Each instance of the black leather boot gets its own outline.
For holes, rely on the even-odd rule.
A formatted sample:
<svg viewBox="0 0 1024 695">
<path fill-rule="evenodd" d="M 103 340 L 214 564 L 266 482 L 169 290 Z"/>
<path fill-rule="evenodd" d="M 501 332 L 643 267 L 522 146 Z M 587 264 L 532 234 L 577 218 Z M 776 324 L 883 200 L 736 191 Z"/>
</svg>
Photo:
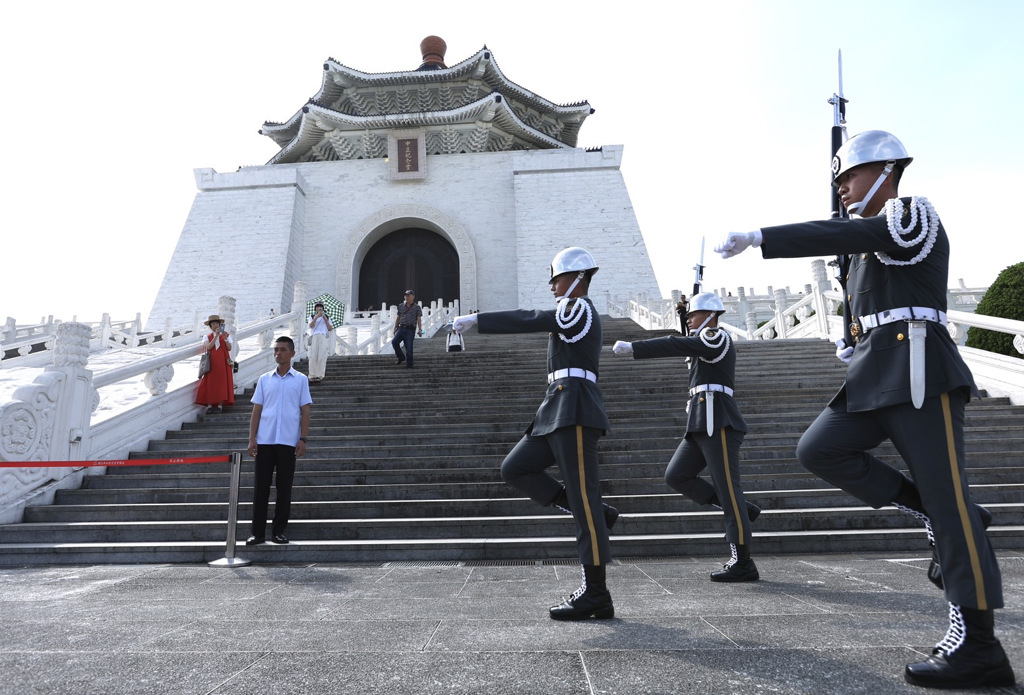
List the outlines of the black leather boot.
<svg viewBox="0 0 1024 695">
<path fill-rule="evenodd" d="M 582 565 L 583 583 L 574 593 L 557 605 L 550 608 L 550 618 L 557 620 L 611 619 L 614 615 L 614 609 L 612 599 L 606 585 L 606 574 L 604 565 Z"/>
<path fill-rule="evenodd" d="M 992 610 L 978 610 L 950 604 L 950 625 L 945 637 L 934 649 L 932 655 L 923 661 L 907 665 L 904 676 L 907 682 L 918 686 L 947 689 L 962 689 L 982 687 L 1012 687 L 1015 683 L 1015 677 L 1007 657 L 999 641 L 994 637 L 994 616 Z"/>
<path fill-rule="evenodd" d="M 750 522 L 754 522 L 759 516 L 761 512 L 761 508 L 749 502 L 745 502 L 746 505 L 748 518 Z M 711 499 L 706 503 L 709 505 L 719 510 L 723 510 L 718 498 L 717 493 L 713 493 Z"/>
<path fill-rule="evenodd" d="M 725 563 L 722 570 L 710 574 L 711 581 L 720 582 L 746 582 L 759 580 L 759 573 L 754 562 L 750 557 L 748 546 L 731 544 L 731 559 Z"/>
<path fill-rule="evenodd" d="M 928 541 L 932 551 L 932 555 L 927 572 L 928 579 L 940 589 L 944 588 L 940 561 L 930 519 L 925 510 L 916 486 L 908 479 L 904 478 L 901 484 L 901 489 L 891 504 L 902 511 L 910 514 L 919 520 L 924 524 Z M 992 515 L 988 510 L 979 505 L 975 505 L 985 529 L 989 528 L 992 522 Z"/>
<path fill-rule="evenodd" d="M 607 529 L 610 531 L 616 522 L 620 512 L 615 508 L 603 502 L 603 514 Z M 568 514 L 572 513 L 564 486 L 551 504 Z"/>
</svg>

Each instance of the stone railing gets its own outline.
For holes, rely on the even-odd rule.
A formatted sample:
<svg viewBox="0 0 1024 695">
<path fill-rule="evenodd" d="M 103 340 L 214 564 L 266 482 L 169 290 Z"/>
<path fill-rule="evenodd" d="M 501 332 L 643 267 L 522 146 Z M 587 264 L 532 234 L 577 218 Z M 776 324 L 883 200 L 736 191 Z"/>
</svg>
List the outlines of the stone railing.
<svg viewBox="0 0 1024 695">
<path fill-rule="evenodd" d="M 111 321 L 109 314 L 104 314 L 100 323 L 87 325 L 91 328 L 90 353 L 159 344 L 163 347 L 175 347 L 195 340 L 196 334 L 202 330 L 202 321 L 197 313 L 195 322 L 177 327 L 169 325 L 161 331 L 141 331 L 141 314 L 131 321 Z M 9 319 L 4 335 L 15 336 L 0 345 L 0 368 L 27 367 L 39 367 L 52 363 L 53 349 L 57 327 L 63 323 L 59 320 L 19 328 L 13 324 L 13 319 Z"/>
<path fill-rule="evenodd" d="M 157 352 L 152 356 L 94 374 L 87 368 L 92 340 L 92 326 L 68 321 L 57 326 L 52 363 L 31 383 L 18 388 L 10 401 L 0 405 L 0 460 L 26 463 L 24 468 L 5 468 L 0 471 L 0 523 L 18 521 L 26 504 L 50 502 L 56 489 L 80 485 L 82 475 L 103 473 L 101 466 L 85 469 L 32 467 L 32 461 L 121 460 L 132 451 L 143 450 L 150 440 L 195 419 L 205 406 L 195 405 L 195 371 L 188 375 L 181 388 L 168 389 L 177 367 L 195 369 L 201 349 L 201 342 Z M 256 343 L 250 356 L 237 361 L 236 390 L 243 390 L 274 365 L 271 347 L 275 334 L 288 333 L 295 341 L 298 360 L 305 356 L 304 328 L 305 284 L 296 282 L 293 304 L 299 310 L 271 318 L 234 330 L 235 299 L 221 296 L 217 313 L 225 319 L 225 328 L 233 337 L 232 358 L 237 358 L 242 343 Z M 103 420 L 96 413 L 102 390 L 141 377 L 149 396 L 138 405 Z"/>
<path fill-rule="evenodd" d="M 393 327 L 397 318 L 397 306 L 382 305 L 380 312 L 358 312 L 360 317 L 349 320 L 344 328 L 345 332 L 344 339 L 336 330 L 333 354 L 344 355 L 356 355 L 379 354 L 389 351 Z M 441 298 L 430 303 L 429 307 L 420 306 L 423 312 L 421 320 L 425 337 L 431 337 L 448 324 L 458 315 L 459 304 L 458 299 L 446 305 Z M 368 313 L 370 318 L 362 317 Z"/>
</svg>

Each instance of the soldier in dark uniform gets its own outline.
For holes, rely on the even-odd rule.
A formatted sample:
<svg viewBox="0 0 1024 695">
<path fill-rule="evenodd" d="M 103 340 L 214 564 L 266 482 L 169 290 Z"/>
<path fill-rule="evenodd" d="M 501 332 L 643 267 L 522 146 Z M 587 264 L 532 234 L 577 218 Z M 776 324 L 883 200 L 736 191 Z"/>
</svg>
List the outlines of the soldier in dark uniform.
<svg viewBox="0 0 1024 695">
<path fill-rule="evenodd" d="M 572 514 L 576 524 L 578 553 L 584 580 L 579 589 L 550 610 L 550 617 L 557 620 L 605 619 L 614 617 L 613 601 L 606 585 L 606 566 L 610 559 L 609 529 L 619 512 L 603 503 L 598 470 L 597 440 L 610 429 L 598 381 L 602 332 L 599 316 L 587 294 L 592 276 L 599 270 L 591 254 L 582 248 L 570 247 L 558 253 L 552 262 L 550 283 L 557 302 L 557 309 L 544 311 L 513 310 L 457 316 L 452 329 L 461 333 L 477 323 L 480 333 L 508 333 L 549 332 L 547 389 L 544 399 L 524 436 L 501 464 L 501 478 L 543 506 L 556 506 Z M 546 469 L 557 464 L 563 483 L 546 474 Z"/>
<path fill-rule="evenodd" d="M 964 463 L 964 406 L 977 393 L 973 378 L 945 327 L 949 242 L 933 206 L 924 197 L 898 198 L 897 188 L 903 169 L 912 161 L 899 139 L 883 131 L 868 131 L 846 141 L 833 160 L 834 183 L 845 208 L 856 217 L 762 228 L 753 232 L 728 234 L 714 249 L 726 259 L 753 245 L 767 258 L 852 254 L 846 287 L 853 346 L 840 345 L 837 355 L 849 364 L 845 384 L 799 441 L 797 457 L 809 470 L 875 508 L 892 504 L 921 518 L 934 536 L 935 566 L 932 572 L 943 586 L 949 606 L 949 630 L 928 659 L 906 666 L 905 680 L 924 687 L 953 688 L 1014 685 L 1014 675 L 1003 648 L 994 635 L 993 609 L 1004 606 L 1000 571 L 986 532 L 987 512 L 972 503 Z M 867 452 L 889 438 L 906 463 L 914 482 Z"/>
<path fill-rule="evenodd" d="M 699 504 L 710 505 L 723 511 L 731 556 L 722 569 L 711 574 L 711 580 L 718 582 L 742 582 L 759 580 L 759 571 L 750 556 L 751 540 L 750 524 L 761 513 L 758 507 L 746 501 L 740 484 L 739 453 L 747 427 L 733 397 L 736 360 L 736 350 L 728 333 L 718 329 L 718 318 L 724 311 L 722 300 L 713 293 L 705 292 L 693 296 L 686 316 L 690 337 L 670 336 L 634 342 L 616 341 L 612 351 L 620 355 L 632 354 L 635 359 L 663 357 L 687 357 L 689 365 L 689 398 L 687 406 L 688 420 L 683 439 L 667 467 L 665 477 L 669 486 Z M 712 483 L 703 480 L 698 474 L 706 467 L 710 470 Z"/>
</svg>

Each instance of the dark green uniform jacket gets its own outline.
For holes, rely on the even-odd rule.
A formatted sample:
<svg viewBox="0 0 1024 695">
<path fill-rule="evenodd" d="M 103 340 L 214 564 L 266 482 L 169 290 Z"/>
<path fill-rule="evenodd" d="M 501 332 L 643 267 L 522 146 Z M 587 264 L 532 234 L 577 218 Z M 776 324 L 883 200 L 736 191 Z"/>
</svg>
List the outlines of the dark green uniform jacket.
<svg viewBox="0 0 1024 695">
<path fill-rule="evenodd" d="M 725 346 L 718 348 L 708 347 L 699 336 L 668 336 L 664 337 L 632 342 L 634 359 L 680 356 L 689 358 L 689 388 L 705 384 L 717 384 L 733 388 L 736 362 L 736 348 L 730 339 L 723 358 L 715 363 L 704 362 L 700 357 L 710 360 L 717 359 L 722 353 Z M 714 429 L 729 427 L 741 432 L 747 432 L 747 427 L 733 397 L 718 391 L 714 396 Z M 687 432 L 706 432 L 707 420 L 707 392 L 700 392 L 689 398 Z M 715 335 L 716 329 L 703 329 L 714 331 L 710 335 Z"/>
<path fill-rule="evenodd" d="M 547 356 L 547 368 L 549 373 L 568 368 L 580 368 L 598 375 L 602 335 L 600 319 L 588 296 L 576 300 L 590 303 L 592 320 L 589 324 L 585 318 L 566 330 L 559 328 L 555 316 L 555 310 L 543 311 L 518 310 L 481 313 L 478 318 L 478 330 L 482 333 L 510 333 L 549 332 Z M 570 377 L 557 380 L 547 386 L 545 397 L 526 433 L 541 437 L 561 428 L 579 425 L 596 429 L 605 434 L 611 428 L 604 408 L 601 390 L 596 383 L 583 378 Z M 574 343 L 564 342 L 559 333 L 572 340 L 585 331 L 585 335 Z"/>
<path fill-rule="evenodd" d="M 895 261 L 909 261 L 926 249 L 927 238 L 908 248 L 898 246 L 890 232 L 883 214 L 869 218 L 837 219 L 762 228 L 761 250 L 764 258 L 802 257 L 841 254 L 851 254 L 847 290 L 853 316 L 859 317 L 901 307 L 923 307 L 946 311 L 949 246 L 948 238 L 941 222 L 926 254 L 919 262 L 908 265 L 885 264 L 875 254 L 881 251 Z M 907 325 L 906 321 L 896 321 L 872 329 L 860 338 L 852 357 L 844 386 L 849 412 L 859 412 L 911 401 Z M 972 376 L 945 326 L 928 320 L 926 342 L 926 398 L 959 389 L 968 397 L 978 393 Z M 919 220 L 917 225 L 901 237 L 909 241 L 921 234 Z M 909 216 L 904 216 L 903 225 L 909 224 Z M 902 201 L 908 209 L 910 198 Z"/>
</svg>

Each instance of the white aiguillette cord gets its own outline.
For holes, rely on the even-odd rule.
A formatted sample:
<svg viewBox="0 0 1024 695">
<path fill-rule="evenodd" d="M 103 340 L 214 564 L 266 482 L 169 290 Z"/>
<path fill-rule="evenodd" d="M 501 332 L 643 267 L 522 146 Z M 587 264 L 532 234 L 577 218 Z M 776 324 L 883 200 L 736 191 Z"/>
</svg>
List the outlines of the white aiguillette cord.
<svg viewBox="0 0 1024 695">
<path fill-rule="evenodd" d="M 589 302 L 580 300 L 573 303 L 571 295 L 586 272 L 581 271 L 574 280 L 564 295 L 556 298 L 557 308 L 555 313 L 556 323 L 562 330 L 566 330 L 577 324 L 585 314 L 587 322 L 582 331 L 572 338 L 568 338 L 562 333 L 558 334 L 561 340 L 567 343 L 574 343 L 581 339 L 588 333 L 592 323 L 592 313 Z"/>
</svg>

